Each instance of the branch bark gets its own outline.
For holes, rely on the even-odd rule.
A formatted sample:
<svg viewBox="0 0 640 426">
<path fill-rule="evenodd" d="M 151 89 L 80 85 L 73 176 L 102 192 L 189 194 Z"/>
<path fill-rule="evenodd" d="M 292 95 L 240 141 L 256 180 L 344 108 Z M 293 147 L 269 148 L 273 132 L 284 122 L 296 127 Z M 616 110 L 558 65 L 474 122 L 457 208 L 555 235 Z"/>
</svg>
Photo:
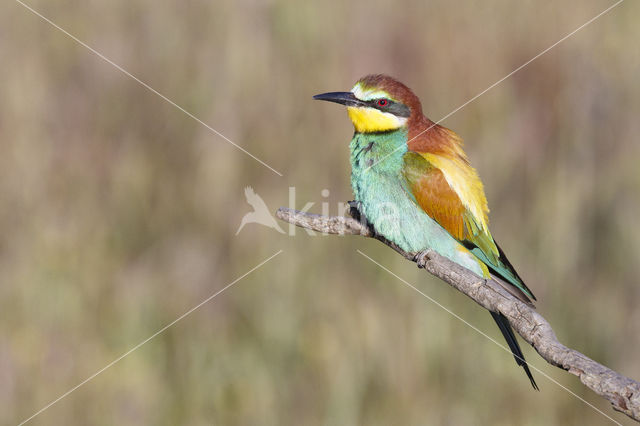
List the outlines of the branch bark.
<svg viewBox="0 0 640 426">
<path fill-rule="evenodd" d="M 624 376 L 596 362 L 579 352 L 567 347 L 560 343 L 549 323 L 531 306 L 524 303 L 512 295 L 496 282 L 484 279 L 431 250 L 421 253 L 407 253 L 389 241 L 375 233 L 365 220 L 359 221 L 360 217 L 356 208 L 352 204 L 351 214 L 355 217 L 327 216 L 317 215 L 281 207 L 276 213 L 277 218 L 297 226 L 328 234 L 359 235 L 376 239 L 391 247 L 407 259 L 416 262 L 430 273 L 446 282 L 488 310 L 501 313 L 506 316 L 516 332 L 526 341 L 549 363 L 579 377 L 583 384 L 610 402 L 613 408 L 640 422 L 640 383 Z"/>
</svg>

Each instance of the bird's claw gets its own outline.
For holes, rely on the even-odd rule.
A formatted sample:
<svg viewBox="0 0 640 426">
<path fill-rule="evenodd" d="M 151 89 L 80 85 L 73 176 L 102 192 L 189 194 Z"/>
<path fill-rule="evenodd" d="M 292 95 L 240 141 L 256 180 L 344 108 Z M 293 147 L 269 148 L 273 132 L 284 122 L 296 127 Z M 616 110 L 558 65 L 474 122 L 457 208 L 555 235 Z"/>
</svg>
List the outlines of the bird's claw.
<svg viewBox="0 0 640 426">
<path fill-rule="evenodd" d="M 416 261 L 418 267 L 422 269 L 426 268 L 426 263 L 430 260 L 428 255 L 430 251 L 427 250 L 420 252 L 415 256 L 415 263 Z"/>
<path fill-rule="evenodd" d="M 363 214 L 361 210 L 361 203 L 357 201 L 350 201 L 349 200 L 348 205 L 350 208 L 349 212 L 350 216 L 357 220 L 357 221 L 366 223 L 366 219 Z"/>
</svg>

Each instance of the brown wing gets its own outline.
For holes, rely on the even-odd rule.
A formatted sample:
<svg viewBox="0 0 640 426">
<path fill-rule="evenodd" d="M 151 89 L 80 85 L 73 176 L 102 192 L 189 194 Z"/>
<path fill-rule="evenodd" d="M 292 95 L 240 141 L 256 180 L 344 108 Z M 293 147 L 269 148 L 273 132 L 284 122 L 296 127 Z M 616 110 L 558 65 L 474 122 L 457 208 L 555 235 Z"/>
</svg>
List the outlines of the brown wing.
<svg viewBox="0 0 640 426">
<path fill-rule="evenodd" d="M 457 194 L 448 183 L 442 171 L 426 162 L 418 153 L 406 153 L 405 158 L 405 164 L 404 173 L 412 193 L 417 203 L 429 216 L 435 220 L 456 239 L 464 240 L 464 216 L 466 209 Z"/>
<path fill-rule="evenodd" d="M 462 159 L 458 161 L 435 155 L 408 151 L 404 157 L 404 167 L 403 171 L 411 192 L 419 206 L 455 238 L 459 241 L 468 241 L 479 247 L 491 262 L 497 262 L 499 254 L 488 228 L 486 213 L 488 211 L 481 183 L 474 170 Z"/>
</svg>

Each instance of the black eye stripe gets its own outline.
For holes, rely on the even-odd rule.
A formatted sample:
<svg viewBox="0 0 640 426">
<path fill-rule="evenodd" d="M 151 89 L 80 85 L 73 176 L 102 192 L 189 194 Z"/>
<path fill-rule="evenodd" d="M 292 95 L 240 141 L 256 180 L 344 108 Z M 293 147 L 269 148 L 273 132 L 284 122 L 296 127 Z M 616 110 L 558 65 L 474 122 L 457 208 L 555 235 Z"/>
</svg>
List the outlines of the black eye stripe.
<svg viewBox="0 0 640 426">
<path fill-rule="evenodd" d="M 383 110 L 388 108 L 392 106 L 395 102 L 389 99 L 385 98 L 384 99 L 386 100 L 386 104 L 382 106 L 381 106 L 377 103 L 382 99 L 373 99 L 367 102 L 372 107 Z"/>
<path fill-rule="evenodd" d="M 405 118 L 410 116 L 410 109 L 405 105 L 401 103 L 393 101 L 387 98 L 385 98 L 387 102 L 385 106 L 380 106 L 377 102 L 381 99 L 374 99 L 367 102 L 370 107 L 375 108 L 379 110 L 384 112 L 388 112 L 400 117 L 405 117 Z"/>
</svg>

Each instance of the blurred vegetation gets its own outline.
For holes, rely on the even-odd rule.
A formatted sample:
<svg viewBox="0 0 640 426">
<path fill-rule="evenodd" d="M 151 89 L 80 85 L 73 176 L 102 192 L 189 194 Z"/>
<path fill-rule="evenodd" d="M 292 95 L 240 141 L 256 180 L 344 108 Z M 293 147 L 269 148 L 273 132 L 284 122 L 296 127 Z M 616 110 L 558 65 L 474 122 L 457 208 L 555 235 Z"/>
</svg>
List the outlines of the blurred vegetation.
<svg viewBox="0 0 640 426">
<path fill-rule="evenodd" d="M 349 89 L 358 77 L 373 72 L 390 72 L 418 92 L 428 116 L 437 120 L 613 3 L 608 1 L 539 1 L 429 2 L 256 0 L 97 2 L 31 0 L 30 5 L 284 174 L 281 178 L 12 1 L 0 6 L 0 333 L 0 423 L 15 425 L 281 248 L 279 256 L 34 419 L 31 424 L 407 425 L 412 424 L 491 425 L 607 424 L 603 416 L 534 371 L 542 392 L 534 392 L 511 356 L 355 252 L 359 248 L 496 339 L 499 335 L 486 311 L 378 243 L 358 238 L 287 236 L 258 225 L 248 225 L 235 237 L 241 218 L 249 210 L 242 189 L 251 184 L 273 210 L 288 203 L 288 186 L 296 186 L 297 208 L 315 200 L 314 211 L 351 199 L 347 145 L 353 131 L 342 108 L 311 101 L 313 93 Z M 630 377 L 640 378 L 640 261 L 640 229 L 635 225 L 640 211 L 640 89 L 639 2 L 624 3 L 443 122 L 459 133 L 486 186 L 494 234 L 540 301 L 538 307 L 565 343 Z M 622 423 L 629 422 L 569 375 L 544 363 L 529 346 L 523 349 L 531 363 Z"/>
</svg>

